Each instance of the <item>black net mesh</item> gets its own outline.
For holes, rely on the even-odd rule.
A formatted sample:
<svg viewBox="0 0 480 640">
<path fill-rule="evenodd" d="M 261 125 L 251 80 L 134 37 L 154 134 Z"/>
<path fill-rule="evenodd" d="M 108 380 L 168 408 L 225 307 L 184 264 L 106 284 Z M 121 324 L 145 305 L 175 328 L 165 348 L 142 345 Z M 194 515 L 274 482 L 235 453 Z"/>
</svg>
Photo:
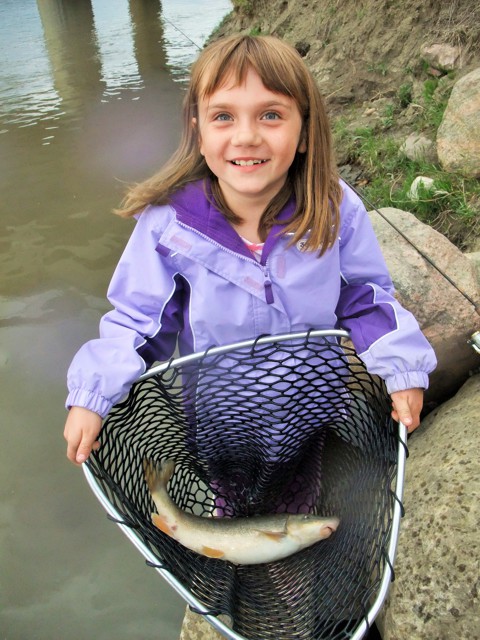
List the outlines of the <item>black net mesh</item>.
<svg viewBox="0 0 480 640">
<path fill-rule="evenodd" d="M 279 342 L 258 342 L 220 354 L 210 352 L 188 362 L 174 361 L 165 371 L 136 384 L 127 399 L 112 410 L 101 432 L 101 448 L 90 457 L 89 468 L 105 495 L 162 566 L 213 615 L 229 615 L 234 633 L 251 640 L 313 640 L 350 638 L 376 597 L 385 567 L 395 496 L 391 488 L 396 475 L 398 441 L 383 383 L 369 375 L 351 347 L 340 346 L 336 337 L 314 337 L 310 335 Z M 245 516 L 276 512 L 311 512 L 339 517 L 340 525 L 331 537 L 285 559 L 266 564 L 239 565 L 198 555 L 177 543 L 150 523 L 154 506 L 144 478 L 143 460 L 158 461 L 173 457 L 177 463 L 168 491 L 179 507 L 201 516 Z"/>
</svg>

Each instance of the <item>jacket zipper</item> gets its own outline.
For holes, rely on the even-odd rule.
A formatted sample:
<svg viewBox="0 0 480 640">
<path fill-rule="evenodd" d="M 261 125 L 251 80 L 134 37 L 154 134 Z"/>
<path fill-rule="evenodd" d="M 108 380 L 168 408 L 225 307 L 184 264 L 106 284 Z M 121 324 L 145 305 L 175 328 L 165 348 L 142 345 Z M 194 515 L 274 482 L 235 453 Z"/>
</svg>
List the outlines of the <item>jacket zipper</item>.
<svg viewBox="0 0 480 640">
<path fill-rule="evenodd" d="M 265 265 L 261 265 L 264 276 L 264 283 L 265 297 L 267 304 L 273 304 L 274 300 L 272 283 L 270 277 L 270 273 L 268 268 L 267 263 Z"/>
<path fill-rule="evenodd" d="M 212 243 L 217 247 L 225 251 L 231 255 L 238 257 L 249 262 L 253 261 L 262 271 L 264 278 L 264 283 L 265 299 L 268 304 L 273 304 L 274 300 L 272 282 L 270 278 L 270 273 L 268 267 L 268 258 L 264 266 L 262 263 L 253 258 L 249 258 L 233 251 L 208 236 L 189 226 L 177 220 L 176 223 L 187 230 L 192 231 Z"/>
</svg>

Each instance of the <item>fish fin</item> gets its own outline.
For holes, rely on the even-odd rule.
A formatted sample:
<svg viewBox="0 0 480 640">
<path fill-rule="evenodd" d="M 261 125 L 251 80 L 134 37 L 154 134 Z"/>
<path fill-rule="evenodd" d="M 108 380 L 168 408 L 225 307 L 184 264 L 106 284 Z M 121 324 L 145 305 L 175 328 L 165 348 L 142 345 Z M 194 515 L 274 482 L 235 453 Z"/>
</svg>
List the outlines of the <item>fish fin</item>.
<svg viewBox="0 0 480 640">
<path fill-rule="evenodd" d="M 167 524 L 166 519 L 162 516 L 156 513 L 152 513 L 152 516 L 151 516 L 153 524 L 161 531 L 171 537 L 175 537 L 172 528 Z"/>
<path fill-rule="evenodd" d="M 170 459 L 162 462 L 160 466 L 154 463 L 153 461 L 145 459 L 143 463 L 145 478 L 150 492 L 153 493 L 160 487 L 165 487 L 173 474 L 175 466 L 174 460 Z"/>
<path fill-rule="evenodd" d="M 275 541 L 280 541 L 286 537 L 287 533 L 286 532 L 276 531 L 259 531 L 259 533 Z"/>
<path fill-rule="evenodd" d="M 220 558 L 224 557 L 225 553 L 222 551 L 218 549 L 213 548 L 206 546 L 202 546 L 201 551 L 202 554 L 208 557 L 213 558 Z"/>
</svg>

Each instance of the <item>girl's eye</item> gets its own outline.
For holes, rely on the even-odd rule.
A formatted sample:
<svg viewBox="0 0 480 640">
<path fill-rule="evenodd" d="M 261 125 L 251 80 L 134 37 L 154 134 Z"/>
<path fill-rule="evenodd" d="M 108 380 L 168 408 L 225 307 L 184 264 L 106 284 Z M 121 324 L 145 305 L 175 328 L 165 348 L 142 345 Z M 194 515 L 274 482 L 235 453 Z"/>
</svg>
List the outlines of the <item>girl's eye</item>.
<svg viewBox="0 0 480 640">
<path fill-rule="evenodd" d="M 219 113 L 221 114 L 217 114 L 214 118 L 215 121 L 219 121 L 224 122 L 222 121 L 227 121 L 231 120 L 231 116 L 229 114 L 225 113 Z"/>
<path fill-rule="evenodd" d="M 275 112 L 266 112 L 262 117 L 263 119 L 270 120 L 276 120 L 280 118 L 279 114 Z"/>
</svg>

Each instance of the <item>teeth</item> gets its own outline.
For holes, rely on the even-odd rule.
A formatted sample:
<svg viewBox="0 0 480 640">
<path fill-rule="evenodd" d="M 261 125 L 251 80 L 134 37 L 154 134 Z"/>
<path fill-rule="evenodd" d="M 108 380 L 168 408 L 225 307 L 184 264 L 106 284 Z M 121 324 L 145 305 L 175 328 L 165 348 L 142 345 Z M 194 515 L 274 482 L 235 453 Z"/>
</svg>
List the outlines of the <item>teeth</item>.
<svg viewBox="0 0 480 640">
<path fill-rule="evenodd" d="M 246 161 L 242 160 L 232 160 L 232 163 L 239 166 L 252 166 L 258 164 L 264 163 L 266 161 L 264 160 L 250 160 Z"/>
</svg>

